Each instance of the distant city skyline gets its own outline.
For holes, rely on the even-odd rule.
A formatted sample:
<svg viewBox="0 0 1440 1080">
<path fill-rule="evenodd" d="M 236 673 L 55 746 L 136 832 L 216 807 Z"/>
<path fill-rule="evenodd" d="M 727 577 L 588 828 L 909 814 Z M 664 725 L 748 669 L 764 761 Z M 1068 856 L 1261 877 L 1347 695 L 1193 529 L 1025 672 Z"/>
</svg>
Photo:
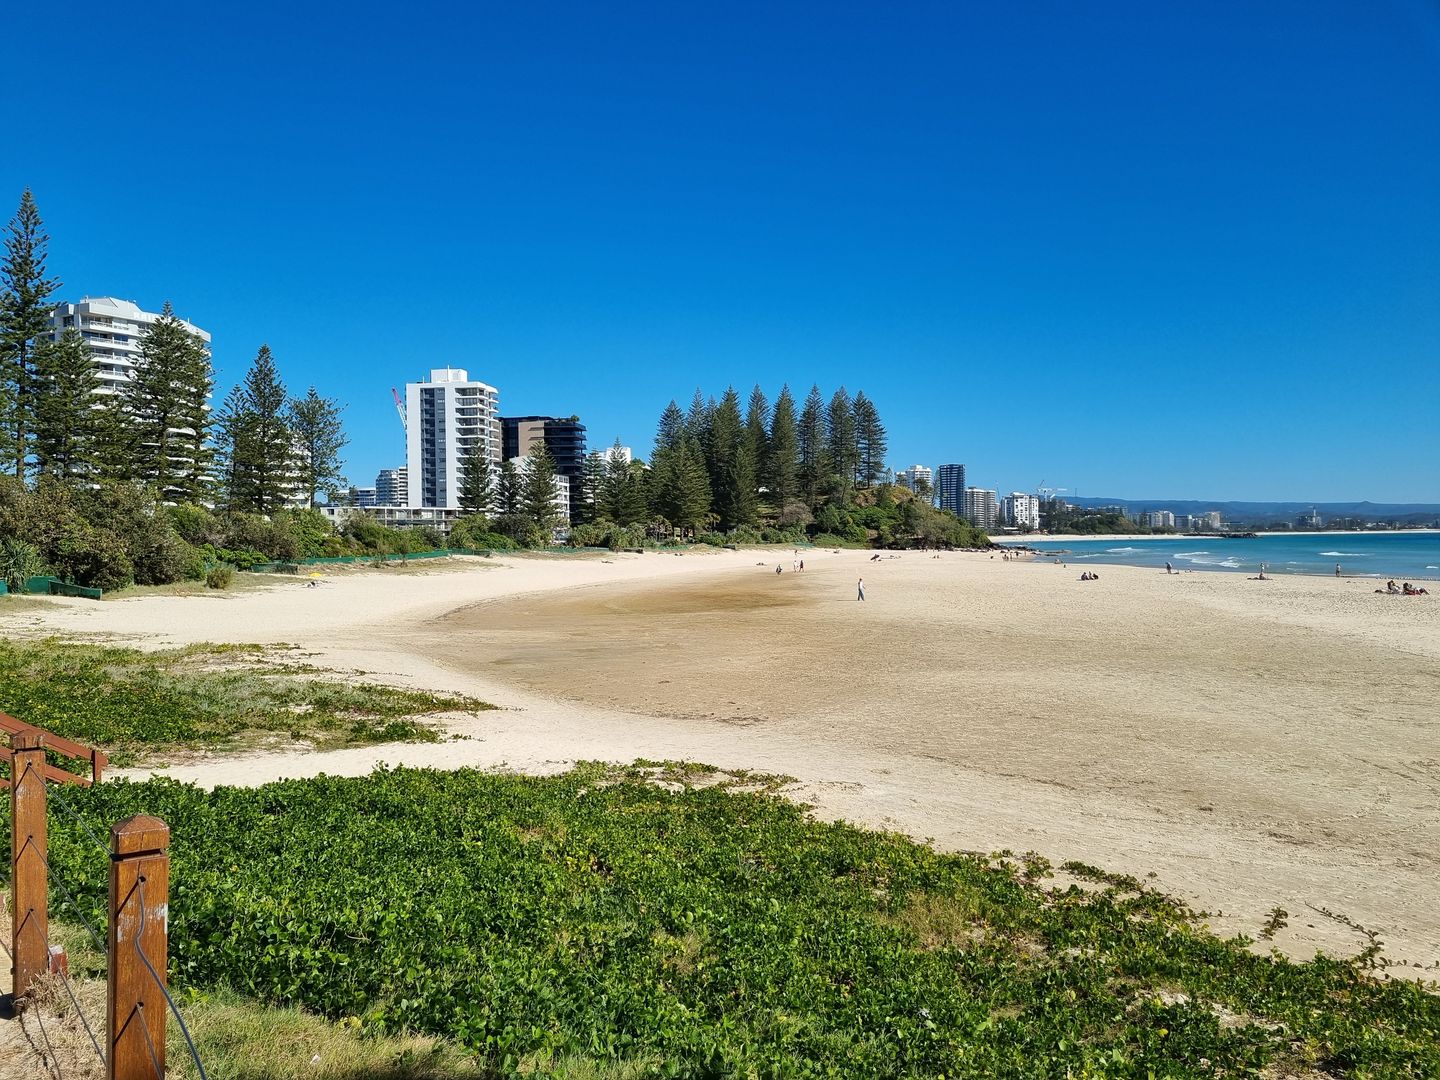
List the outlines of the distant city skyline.
<svg viewBox="0 0 1440 1080">
<path fill-rule="evenodd" d="M 750 386 L 866 390 L 890 429 L 889 466 L 965 461 L 972 482 L 1006 492 L 1048 485 L 1119 498 L 1151 494 L 1231 500 L 1440 502 L 1440 198 L 1440 13 L 1431 5 L 1397 0 L 1364 7 L 1331 4 L 1182 10 L 1141 4 L 1041 12 L 918 5 L 899 9 L 576 7 L 559 20 L 523 7 L 448 11 L 443 34 L 421 8 L 400 19 L 360 10 L 344 21 L 290 7 L 280 34 L 264 9 L 126 15 L 83 1 L 67 18 L 104 21 L 106 34 L 68 36 L 64 64 L 48 48 L 16 49 L 9 88 L 15 113 L 85 119 L 100 110 L 156 137 L 124 155 L 125 169 L 91 169 L 81 151 L 51 142 L 0 157 L 0 218 L 32 187 L 45 220 L 59 299 L 115 295 L 153 313 L 165 303 L 212 335 L 222 397 L 267 342 L 292 393 L 311 385 L 347 403 L 347 476 L 359 486 L 405 460 L 405 441 L 388 390 L 450 365 L 502 389 L 508 414 L 581 417 L 596 448 L 619 439 L 646 457 L 664 404 Z M 44 42 L 54 29 L 34 6 L 6 14 L 13 39 Z"/>
</svg>

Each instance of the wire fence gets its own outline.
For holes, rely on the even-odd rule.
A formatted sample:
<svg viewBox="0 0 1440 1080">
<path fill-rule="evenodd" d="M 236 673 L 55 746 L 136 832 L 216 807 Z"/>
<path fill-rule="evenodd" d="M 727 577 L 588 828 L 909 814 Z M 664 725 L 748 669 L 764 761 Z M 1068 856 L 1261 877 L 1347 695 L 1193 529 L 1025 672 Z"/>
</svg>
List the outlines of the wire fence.
<svg viewBox="0 0 1440 1080">
<path fill-rule="evenodd" d="M 102 1024 L 89 1014 L 72 978 L 64 948 L 53 941 L 48 922 L 49 905 L 46 895 L 53 890 L 64 897 L 62 918 L 77 923 L 106 965 L 111 980 L 134 982 L 120 977 L 121 970 L 145 971 L 166 1002 L 160 1016 L 173 1015 L 200 1080 L 209 1078 L 190 1030 L 157 966 L 167 951 L 168 919 L 157 921 L 146 893 L 146 875 L 140 872 L 128 894 L 120 897 L 113 863 L 138 856 L 122 854 L 119 837 L 126 823 L 121 823 L 108 845 L 58 789 L 49 785 L 35 763 L 44 756 L 28 753 L 11 792 L 13 877 L 10 886 L 18 892 L 22 866 L 32 876 L 37 862 L 43 873 L 39 886 L 30 875 L 34 908 L 14 905 L 13 945 L 0 942 L 17 975 L 16 997 L 34 985 L 19 986 L 22 965 L 29 981 L 37 972 L 36 941 L 44 948 L 43 970 L 65 999 L 104 1071 L 125 1079 L 147 1075 L 143 1064 L 129 1071 L 111 1070 L 107 1046 L 119 1065 L 126 1058 L 115 1051 L 122 1031 L 129 1027 L 139 1033 L 154 1078 L 165 1076 L 164 1023 L 151 1024 L 142 999 L 127 1003 L 128 1013 L 118 1017 L 119 1008 L 109 1008 Z M 81 845 L 81 861 L 94 857 L 111 869 L 110 898 L 100 932 L 86 915 L 87 907 L 52 860 L 48 828 L 32 828 L 22 837 L 16 825 L 24 805 L 26 815 L 38 814 L 47 827 L 48 806 L 58 807 L 74 827 L 64 834 Z M 47 1027 L 42 1006 L 27 1010 L 34 1018 L 48 1069 L 59 1080 L 64 1080 L 56 1041 L 65 1043 Z M 140 851 L 138 859 L 162 859 L 167 870 L 160 880 L 160 904 L 167 903 L 168 855 L 163 851 Z M 138 931 L 110 933 L 116 926 L 124 926 L 120 915 L 133 903 L 138 913 Z M 163 831 L 168 846 L 168 829 L 154 819 L 128 819 L 133 822 L 147 821 Z M 158 943 L 155 959 L 146 953 Z M 113 1005 L 116 989 L 107 987 Z M 27 964 L 16 962 L 23 950 Z"/>
</svg>

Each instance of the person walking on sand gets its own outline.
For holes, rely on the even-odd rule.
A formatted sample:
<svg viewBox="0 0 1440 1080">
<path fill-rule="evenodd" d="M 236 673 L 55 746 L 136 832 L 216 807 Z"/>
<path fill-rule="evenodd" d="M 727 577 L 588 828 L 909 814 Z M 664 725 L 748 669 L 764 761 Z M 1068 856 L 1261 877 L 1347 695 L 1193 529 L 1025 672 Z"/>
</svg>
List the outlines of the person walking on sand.
<svg viewBox="0 0 1440 1080">
<path fill-rule="evenodd" d="M 1335 569 L 1335 575 L 1337 578 L 1341 577 L 1341 564 L 1337 562 Z"/>
<path fill-rule="evenodd" d="M 1167 561 L 1165 565 L 1166 569 L 1167 575 L 1173 574 L 1173 569 L 1171 563 Z"/>
<path fill-rule="evenodd" d="M 863 577 L 858 580 L 858 584 L 857 588 L 858 592 L 857 601 L 865 601 L 865 587 Z"/>
</svg>

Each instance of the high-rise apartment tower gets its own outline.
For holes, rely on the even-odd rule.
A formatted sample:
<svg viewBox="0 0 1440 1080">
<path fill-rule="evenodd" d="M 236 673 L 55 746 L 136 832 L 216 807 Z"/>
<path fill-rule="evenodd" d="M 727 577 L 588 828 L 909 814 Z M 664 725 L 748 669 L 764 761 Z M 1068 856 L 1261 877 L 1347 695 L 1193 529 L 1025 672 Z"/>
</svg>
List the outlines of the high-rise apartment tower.
<svg viewBox="0 0 1440 1080">
<path fill-rule="evenodd" d="M 942 509 L 960 516 L 964 515 L 964 497 L 966 474 L 965 464 L 943 464 L 939 466 L 935 484 L 935 490 L 938 506 Z"/>
<path fill-rule="evenodd" d="M 501 431 L 498 414 L 498 389 L 470 378 L 465 369 L 444 368 L 431 370 L 429 381 L 407 384 L 405 396 L 407 445 L 407 505 L 412 508 L 459 508 L 460 483 L 465 457 L 477 446 L 497 466 L 501 460 Z"/>
</svg>

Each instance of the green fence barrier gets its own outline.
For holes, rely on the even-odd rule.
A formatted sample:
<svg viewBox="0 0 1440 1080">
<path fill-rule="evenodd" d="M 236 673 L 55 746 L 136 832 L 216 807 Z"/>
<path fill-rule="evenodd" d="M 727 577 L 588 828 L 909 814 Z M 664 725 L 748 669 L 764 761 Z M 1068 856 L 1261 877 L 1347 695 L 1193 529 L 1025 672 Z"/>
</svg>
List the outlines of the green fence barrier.
<svg viewBox="0 0 1440 1080">
<path fill-rule="evenodd" d="M 102 589 L 76 585 L 56 579 L 51 579 L 49 586 L 49 594 L 54 595 L 93 599 L 101 599 L 103 595 Z"/>
<path fill-rule="evenodd" d="M 27 579 L 21 592 L 34 595 L 55 595 L 95 599 L 101 599 L 103 595 L 102 589 L 79 586 L 49 575 L 39 575 Z M 0 594 L 9 591 L 4 582 L 0 582 Z"/>
<path fill-rule="evenodd" d="M 4 580 L 0 580 L 0 595 L 8 594 L 9 590 L 8 585 Z"/>
</svg>

